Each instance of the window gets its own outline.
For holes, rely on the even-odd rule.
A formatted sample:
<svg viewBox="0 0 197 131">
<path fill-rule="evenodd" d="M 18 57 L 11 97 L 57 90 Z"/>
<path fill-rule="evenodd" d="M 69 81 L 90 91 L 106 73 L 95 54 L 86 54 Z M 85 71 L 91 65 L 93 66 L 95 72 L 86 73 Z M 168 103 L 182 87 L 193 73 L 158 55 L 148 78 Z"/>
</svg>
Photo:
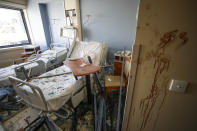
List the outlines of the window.
<svg viewBox="0 0 197 131">
<path fill-rule="evenodd" d="M 30 39 L 26 24 L 24 17 L 24 15 L 22 9 L 7 8 L 1 7 L 0 8 L 0 48 L 9 47 L 18 46 L 23 45 L 30 44 Z"/>
</svg>

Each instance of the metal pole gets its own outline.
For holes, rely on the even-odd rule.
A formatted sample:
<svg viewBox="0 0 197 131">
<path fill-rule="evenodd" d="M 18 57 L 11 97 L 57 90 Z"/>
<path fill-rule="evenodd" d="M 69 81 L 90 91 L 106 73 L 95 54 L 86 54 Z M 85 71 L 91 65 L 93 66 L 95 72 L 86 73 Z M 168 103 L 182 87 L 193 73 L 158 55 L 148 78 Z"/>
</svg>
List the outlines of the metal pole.
<svg viewBox="0 0 197 131">
<path fill-rule="evenodd" d="M 95 122 L 95 129 L 97 129 L 97 123 L 98 125 L 97 118 L 97 114 L 98 116 L 97 110 L 97 106 L 96 93 L 94 93 L 94 108 Z"/>
<path fill-rule="evenodd" d="M 117 120 L 116 131 L 119 131 L 120 127 L 120 116 L 121 104 L 122 94 L 122 90 L 123 76 L 124 69 L 125 57 L 125 48 L 124 51 L 122 64 L 121 77 L 120 90 L 119 97 L 118 110 Z"/>
<path fill-rule="evenodd" d="M 96 96 L 96 92 L 94 92 L 94 105 L 95 121 L 95 131 L 101 131 L 103 128 L 103 131 L 106 131 L 106 109 L 105 94 L 105 89 L 103 89 L 102 85 L 98 77 L 97 73 L 94 73 L 94 76 L 96 83 L 98 86 L 99 93 L 97 94 L 101 94 L 101 96 L 99 104 L 99 108 L 97 111 L 97 103 Z M 90 56 L 88 56 L 89 63 L 92 64 L 92 61 Z"/>
</svg>

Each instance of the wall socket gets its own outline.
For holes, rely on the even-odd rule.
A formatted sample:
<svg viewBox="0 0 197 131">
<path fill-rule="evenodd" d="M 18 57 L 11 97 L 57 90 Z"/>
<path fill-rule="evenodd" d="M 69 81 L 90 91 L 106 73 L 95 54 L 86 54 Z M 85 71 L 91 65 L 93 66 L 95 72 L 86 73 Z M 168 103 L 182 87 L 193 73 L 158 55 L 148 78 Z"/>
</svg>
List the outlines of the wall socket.
<svg viewBox="0 0 197 131">
<path fill-rule="evenodd" d="M 186 81 L 176 80 L 172 79 L 170 85 L 169 91 L 173 91 L 183 93 L 185 92 L 187 88 L 189 83 Z"/>
</svg>

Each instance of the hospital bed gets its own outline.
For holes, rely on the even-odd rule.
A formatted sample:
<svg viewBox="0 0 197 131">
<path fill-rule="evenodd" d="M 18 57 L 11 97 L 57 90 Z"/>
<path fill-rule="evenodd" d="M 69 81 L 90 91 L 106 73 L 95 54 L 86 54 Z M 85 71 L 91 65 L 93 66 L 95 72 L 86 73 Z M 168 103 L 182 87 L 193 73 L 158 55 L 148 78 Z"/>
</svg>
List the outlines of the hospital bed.
<svg viewBox="0 0 197 131">
<path fill-rule="evenodd" d="M 27 59 L 28 62 L 25 62 L 21 64 L 14 64 L 17 62 L 13 61 L 14 65 L 8 66 L 10 67 L 1 68 L 0 71 L 0 87 L 9 86 L 11 84 L 8 78 L 9 76 L 13 76 L 22 79 L 26 79 L 24 72 L 25 71 L 21 71 L 21 67 L 24 66 L 26 66 L 24 68 L 26 72 L 29 72 L 29 77 L 32 77 L 40 75 L 61 65 L 62 65 L 62 62 L 66 59 L 67 55 L 67 53 L 70 57 L 71 51 L 72 51 L 75 44 L 76 34 L 76 29 L 74 28 L 64 28 L 62 35 L 63 36 L 68 39 L 68 45 L 63 42 L 61 43 L 53 43 L 50 45 L 50 49 L 47 50 L 42 53 L 38 52 L 36 53 L 38 54 L 34 54 Z M 20 60 L 25 58 L 20 58 L 16 60 Z M 68 53 L 68 48 L 70 50 Z"/>
<path fill-rule="evenodd" d="M 62 63 L 65 59 L 67 54 L 67 49 L 65 45 L 67 44 L 63 43 L 53 43 L 52 46 L 54 46 L 50 49 L 40 54 L 39 53 L 35 54 L 34 54 L 27 59 L 27 62 L 16 64 L 3 68 L 0 69 L 0 87 L 8 86 L 11 84 L 8 78 L 10 76 L 14 76 L 21 79 L 26 79 L 25 75 L 23 71 L 21 71 L 21 67 L 24 67 L 25 71 L 28 72 L 29 72 L 29 77 L 37 76 L 42 74 L 62 64 Z"/>
<path fill-rule="evenodd" d="M 79 88 L 84 86 L 84 83 L 82 77 L 80 77 L 77 81 L 75 78 L 72 74 L 70 69 L 64 65 L 55 69 L 45 73 L 40 76 L 41 77 L 52 75 L 55 75 L 63 73 L 68 72 L 68 74 L 52 77 L 47 78 L 35 79 L 31 80 L 27 85 L 26 83 L 23 84 L 25 85 L 15 88 L 14 88 L 16 92 L 27 104 L 32 106 L 41 110 L 47 110 L 53 111 L 57 110 L 61 107 L 69 100 L 71 95 L 75 93 Z M 37 87 L 41 90 L 42 94 L 37 94 L 33 91 L 32 90 L 28 84 L 32 85 L 33 88 Z M 10 78 L 18 80 L 18 82 L 19 82 L 26 82 L 19 79 L 12 77 Z M 42 96 L 43 93 L 44 98 L 41 102 L 39 99 L 41 99 L 37 96 Z M 44 100 L 44 105 L 43 103 Z"/>
<path fill-rule="evenodd" d="M 83 100 L 86 94 L 86 88 L 83 88 L 85 85 L 84 77 L 80 77 L 76 80 L 71 71 L 70 68 L 65 65 L 64 65 L 45 73 L 38 77 L 33 79 L 28 82 L 26 82 L 15 77 L 9 77 L 13 85 L 16 92 L 25 102 L 28 105 L 45 112 L 45 116 L 46 116 L 46 112 L 53 112 L 58 110 L 70 100 L 71 100 L 72 106 L 75 107 Z M 82 58 L 86 58 L 86 56 L 90 56 L 92 58 L 93 64 L 98 65 L 100 65 L 105 61 L 107 48 L 106 49 L 106 44 L 102 44 L 97 42 L 75 42 L 72 49 L 74 49 L 69 51 L 70 57 L 69 55 L 70 59 Z M 57 75 L 59 74 L 64 74 L 62 75 Z"/>
<path fill-rule="evenodd" d="M 52 69 L 53 69 L 59 65 L 61 65 L 64 60 L 66 59 L 67 55 L 67 48 L 65 43 L 52 43 L 51 45 L 51 49 L 44 51 L 37 60 L 39 61 L 40 60 L 44 62 L 45 64 L 45 70 L 48 71 Z M 38 53 L 37 55 L 39 55 Z"/>
<path fill-rule="evenodd" d="M 26 72 L 27 71 L 31 70 L 31 73 L 29 75 L 33 76 L 40 75 L 40 74 L 45 72 L 44 63 L 41 61 L 39 60 L 35 62 L 27 62 L 19 64 L 12 65 L 7 67 L 3 68 L 0 69 L 0 87 L 4 87 L 12 85 L 11 84 L 8 78 L 9 76 L 13 76 L 21 79 L 26 79 L 24 72 L 21 69 L 22 66 Z"/>
<path fill-rule="evenodd" d="M 48 108 L 50 109 L 57 110 L 59 106 L 56 107 L 56 105 L 63 105 L 66 101 L 66 97 L 70 98 L 70 96 L 81 89 L 85 84 L 84 80 L 86 80 L 82 77 L 79 77 L 77 81 L 72 74 L 72 72 L 71 74 L 67 74 L 53 77 L 38 79 L 34 79 L 30 81 L 31 84 L 40 87 L 45 97 L 48 102 Z M 76 59 L 77 58 L 87 58 L 88 55 L 92 58 L 93 64 L 97 65 L 101 65 L 105 60 L 106 56 L 105 55 L 107 50 L 106 45 L 107 44 L 103 44 L 96 42 L 79 42 L 77 41 L 73 47 L 72 53 L 70 54 L 70 58 Z M 29 104 L 35 107 L 35 104 L 37 104 L 37 99 L 33 100 L 29 94 L 28 99 L 26 99 L 24 91 L 25 92 L 31 92 L 31 89 L 26 86 L 22 86 L 21 88 L 17 88 L 17 89 L 17 93 Z M 51 76 L 64 73 L 65 72 L 70 72 L 72 71 L 66 66 L 64 65 L 57 68 L 43 74 L 39 77 L 47 76 Z M 73 103 L 80 103 L 78 102 L 74 102 L 74 100 L 73 99 Z M 44 106 L 39 108 L 44 109 Z M 22 92 L 19 92 L 18 90 L 22 90 Z M 54 102 L 56 103 L 51 103 L 50 101 Z M 61 92 L 66 92 L 65 94 Z M 54 98 L 58 98 L 59 99 L 54 99 Z M 57 96 L 61 96 L 60 98 Z M 75 104 L 73 105 L 78 105 L 76 104 Z M 57 102 L 59 101 L 60 103 Z"/>
</svg>

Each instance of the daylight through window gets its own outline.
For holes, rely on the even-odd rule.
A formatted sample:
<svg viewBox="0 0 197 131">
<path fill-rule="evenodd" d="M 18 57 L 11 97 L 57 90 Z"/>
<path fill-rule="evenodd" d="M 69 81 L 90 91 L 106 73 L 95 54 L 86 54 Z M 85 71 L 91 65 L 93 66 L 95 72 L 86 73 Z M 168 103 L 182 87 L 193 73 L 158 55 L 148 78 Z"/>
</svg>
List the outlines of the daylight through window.
<svg viewBox="0 0 197 131">
<path fill-rule="evenodd" d="M 29 44 L 29 40 L 28 33 L 24 19 L 22 11 L 18 9 L 1 8 L 0 6 L 0 48 L 5 47 L 9 47 L 23 45 Z"/>
</svg>

